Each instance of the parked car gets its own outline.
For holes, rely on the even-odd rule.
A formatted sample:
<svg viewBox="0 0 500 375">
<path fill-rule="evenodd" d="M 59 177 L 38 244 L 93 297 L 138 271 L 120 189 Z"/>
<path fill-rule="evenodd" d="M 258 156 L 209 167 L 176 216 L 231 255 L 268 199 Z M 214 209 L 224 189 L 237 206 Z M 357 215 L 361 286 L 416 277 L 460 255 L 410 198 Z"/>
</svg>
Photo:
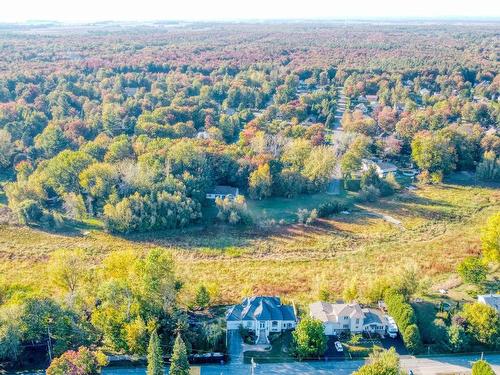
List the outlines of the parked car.
<svg viewBox="0 0 500 375">
<path fill-rule="evenodd" d="M 334 344 L 337 351 L 339 352 L 343 352 L 343 348 L 342 344 L 338 341 L 337 340 Z"/>
</svg>

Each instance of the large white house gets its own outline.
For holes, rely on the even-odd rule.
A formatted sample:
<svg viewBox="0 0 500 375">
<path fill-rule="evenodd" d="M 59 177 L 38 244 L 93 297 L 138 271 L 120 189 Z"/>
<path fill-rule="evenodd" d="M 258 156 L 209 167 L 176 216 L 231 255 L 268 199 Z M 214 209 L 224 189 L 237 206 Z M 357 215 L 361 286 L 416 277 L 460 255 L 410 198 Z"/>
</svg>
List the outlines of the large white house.
<svg viewBox="0 0 500 375">
<path fill-rule="evenodd" d="M 497 312 L 500 312 L 500 294 L 488 294 L 486 295 L 478 295 L 477 298 L 478 302 L 486 304 L 496 309 Z"/>
<path fill-rule="evenodd" d="M 254 297 L 249 297 L 244 299 L 241 304 L 233 306 L 229 309 L 226 315 L 227 325 L 227 330 L 236 330 L 242 328 L 248 329 L 256 334 L 257 339 L 256 343 L 269 343 L 268 337 L 270 333 L 284 331 L 294 329 L 297 323 L 296 312 L 294 306 L 288 305 L 283 305 L 279 297 L 259 296 Z"/>
<path fill-rule="evenodd" d="M 310 305 L 310 317 L 320 320 L 323 324 L 326 335 L 337 335 L 343 332 L 348 332 L 354 334 L 366 332 L 372 334 L 377 334 L 383 336 L 388 333 L 391 337 L 395 337 L 397 333 L 397 328 L 392 318 L 386 315 L 379 309 L 367 308 L 361 308 L 360 304 L 354 303 L 347 304 L 341 303 L 336 303 L 316 302 Z"/>
</svg>

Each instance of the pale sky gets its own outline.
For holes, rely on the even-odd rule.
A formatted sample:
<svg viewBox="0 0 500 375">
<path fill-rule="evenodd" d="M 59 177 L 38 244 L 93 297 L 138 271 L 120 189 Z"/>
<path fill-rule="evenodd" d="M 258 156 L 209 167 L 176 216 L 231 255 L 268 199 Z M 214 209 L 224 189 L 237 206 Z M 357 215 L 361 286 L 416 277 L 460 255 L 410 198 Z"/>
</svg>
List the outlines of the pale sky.
<svg viewBox="0 0 500 375">
<path fill-rule="evenodd" d="M 387 18 L 409 17 L 420 18 L 465 17 L 500 17 L 500 0 L 1 0 L 0 11 L 0 22 L 20 22 L 28 20 L 55 20 L 69 22 L 114 20 L 121 21 L 176 20 L 293 19 L 333 19 L 342 18 L 353 19 L 382 17 Z"/>
</svg>

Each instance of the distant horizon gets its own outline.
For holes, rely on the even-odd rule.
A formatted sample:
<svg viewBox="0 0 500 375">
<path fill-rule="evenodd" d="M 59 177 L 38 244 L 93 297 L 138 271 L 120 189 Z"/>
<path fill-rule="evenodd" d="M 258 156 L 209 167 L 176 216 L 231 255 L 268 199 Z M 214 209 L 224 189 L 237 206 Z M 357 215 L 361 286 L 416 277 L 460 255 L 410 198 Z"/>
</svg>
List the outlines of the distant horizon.
<svg viewBox="0 0 500 375">
<path fill-rule="evenodd" d="M 252 19 L 248 18 L 208 19 L 151 19 L 123 20 L 119 19 L 87 20 L 77 20 L 39 19 L 31 19 L 15 21 L 0 21 L 0 25 L 37 25 L 48 24 L 71 25 L 113 24 L 138 24 L 151 23 L 155 24 L 168 23 L 218 23 L 222 24 L 227 23 L 245 23 L 249 24 L 262 23 L 313 23 L 315 22 L 326 23 L 330 22 L 335 23 L 345 22 L 349 23 L 372 22 L 429 22 L 462 22 L 500 22 L 500 16 L 458 16 L 424 17 L 398 16 L 386 17 L 376 16 L 374 17 L 352 18 L 345 17 L 333 18 L 258 18 Z"/>
<path fill-rule="evenodd" d="M 93 0 L 68 2 L 64 0 L 9 0 L 3 7 L 0 17 L 0 23 L 4 24 L 42 22 L 56 22 L 74 24 L 102 22 L 159 22 L 163 21 L 194 22 L 214 22 L 317 21 L 402 20 L 500 20 L 500 8 L 495 0 L 477 0 L 473 2 L 468 0 L 422 0 L 418 2 L 404 3 L 398 0 L 379 0 L 375 2 L 367 0 L 360 0 L 354 5 L 343 1 L 329 0 L 310 0 L 306 3 L 299 0 L 254 0 L 250 1 L 226 0 L 184 0 L 180 1 L 144 0 L 139 2 L 131 0 Z"/>
</svg>

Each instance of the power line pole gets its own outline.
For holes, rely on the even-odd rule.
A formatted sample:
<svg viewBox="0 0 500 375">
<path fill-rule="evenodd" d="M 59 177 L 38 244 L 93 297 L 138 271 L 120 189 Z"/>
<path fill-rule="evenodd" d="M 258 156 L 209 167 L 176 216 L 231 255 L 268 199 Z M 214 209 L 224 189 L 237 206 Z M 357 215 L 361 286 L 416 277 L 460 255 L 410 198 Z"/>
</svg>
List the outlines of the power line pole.
<svg viewBox="0 0 500 375">
<path fill-rule="evenodd" d="M 254 375 L 255 373 L 256 364 L 253 357 L 251 359 L 251 375 Z"/>
</svg>

